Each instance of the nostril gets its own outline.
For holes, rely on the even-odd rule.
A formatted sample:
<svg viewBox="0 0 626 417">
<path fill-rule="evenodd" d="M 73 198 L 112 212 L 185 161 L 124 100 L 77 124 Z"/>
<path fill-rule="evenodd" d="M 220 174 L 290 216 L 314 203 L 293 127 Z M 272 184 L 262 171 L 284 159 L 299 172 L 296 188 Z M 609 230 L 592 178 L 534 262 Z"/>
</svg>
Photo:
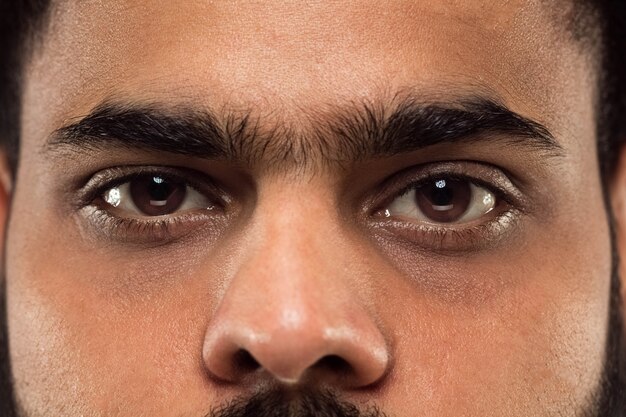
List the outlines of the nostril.
<svg viewBox="0 0 626 417">
<path fill-rule="evenodd" d="M 243 349 L 239 349 L 233 356 L 234 363 L 238 370 L 244 373 L 252 372 L 260 368 L 260 365 L 257 361 L 247 350 Z"/>
<path fill-rule="evenodd" d="M 320 370 L 326 371 L 332 374 L 345 376 L 350 374 L 354 372 L 353 368 L 346 360 L 341 357 L 337 355 L 328 355 L 323 357 L 314 364 L 313 368 L 316 368 Z"/>
</svg>

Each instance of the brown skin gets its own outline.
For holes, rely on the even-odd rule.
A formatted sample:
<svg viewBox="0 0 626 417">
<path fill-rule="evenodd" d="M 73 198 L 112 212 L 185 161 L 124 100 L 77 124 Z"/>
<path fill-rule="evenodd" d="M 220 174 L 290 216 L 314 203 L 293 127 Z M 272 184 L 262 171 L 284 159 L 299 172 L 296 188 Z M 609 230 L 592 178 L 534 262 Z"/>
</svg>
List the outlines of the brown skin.
<svg viewBox="0 0 626 417">
<path fill-rule="evenodd" d="M 9 226 L 6 267 L 9 338 L 17 399 L 27 415 L 157 416 L 204 415 L 214 406 L 277 381 L 296 380 L 301 384 L 334 387 L 342 398 L 360 404 L 375 404 L 392 416 L 575 416 L 587 408 L 601 378 L 608 321 L 611 261 L 609 233 L 595 148 L 595 75 L 590 52 L 571 40 L 552 12 L 537 2 L 518 0 L 499 5 L 484 0 L 399 2 L 190 2 L 60 2 L 51 17 L 50 26 L 25 70 L 20 164 Z M 265 123 L 310 128 L 302 114 L 364 100 L 392 106 L 390 96 L 405 91 L 444 99 L 475 90 L 501 99 L 511 110 L 547 125 L 565 151 L 559 158 L 478 141 L 470 145 L 447 145 L 393 157 L 344 163 L 343 168 L 317 162 L 312 152 L 305 170 L 280 171 L 267 159 L 243 166 L 159 153 L 112 151 L 79 158 L 46 153 L 42 148 L 50 134 L 109 98 L 208 108 L 249 109 Z M 192 168 L 220 180 L 233 198 L 228 214 L 217 220 L 181 227 L 180 238 L 157 245 L 124 243 L 93 231 L 83 213 L 74 206 L 77 180 L 112 166 L 162 165 Z M 403 170 L 427 170 L 448 160 L 464 172 L 488 165 L 509 173 L 523 196 L 524 211 L 486 244 L 471 243 L 467 234 L 460 234 L 445 254 L 430 248 L 424 233 L 406 239 L 402 226 L 380 228 L 372 201 L 388 179 Z M 237 348 L 247 349 L 263 368 L 252 372 L 232 365 Z M 337 355 L 352 366 L 351 372 L 315 363 L 327 355 Z M 494 221 L 487 214 L 478 223 Z"/>
</svg>

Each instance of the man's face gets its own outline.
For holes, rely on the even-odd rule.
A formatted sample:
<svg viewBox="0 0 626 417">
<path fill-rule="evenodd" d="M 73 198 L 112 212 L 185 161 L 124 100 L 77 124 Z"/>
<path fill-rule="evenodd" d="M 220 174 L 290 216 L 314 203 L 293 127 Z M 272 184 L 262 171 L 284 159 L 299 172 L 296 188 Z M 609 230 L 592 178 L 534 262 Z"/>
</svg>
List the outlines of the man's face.
<svg viewBox="0 0 626 417">
<path fill-rule="evenodd" d="M 592 51 L 567 33 L 566 13 L 534 1 L 487 2 L 482 0 L 401 2 L 190 2 L 62 1 L 53 7 L 43 36 L 25 70 L 20 164 L 12 196 L 12 210 L 6 244 L 6 293 L 11 363 L 16 397 L 25 416 L 200 416 L 260 393 L 273 392 L 296 409 L 317 392 L 332 392 L 332 398 L 395 416 L 576 416 L 591 413 L 601 390 L 609 328 L 612 252 L 596 153 L 596 78 Z"/>
</svg>

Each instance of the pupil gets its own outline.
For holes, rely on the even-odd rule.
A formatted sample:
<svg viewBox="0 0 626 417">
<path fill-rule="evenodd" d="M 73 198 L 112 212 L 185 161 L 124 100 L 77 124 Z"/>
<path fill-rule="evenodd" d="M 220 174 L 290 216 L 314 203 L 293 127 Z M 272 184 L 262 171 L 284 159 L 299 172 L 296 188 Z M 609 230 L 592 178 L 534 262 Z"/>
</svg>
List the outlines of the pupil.
<svg viewBox="0 0 626 417">
<path fill-rule="evenodd" d="M 430 199 L 435 206 L 448 206 L 454 203 L 454 189 L 447 184 L 446 180 L 438 180 L 430 190 Z"/>
<path fill-rule="evenodd" d="M 150 185 L 149 186 L 149 193 L 151 200 L 156 201 L 162 201 L 166 200 L 171 195 L 173 191 L 173 187 L 169 184 L 161 177 L 153 177 Z"/>
</svg>

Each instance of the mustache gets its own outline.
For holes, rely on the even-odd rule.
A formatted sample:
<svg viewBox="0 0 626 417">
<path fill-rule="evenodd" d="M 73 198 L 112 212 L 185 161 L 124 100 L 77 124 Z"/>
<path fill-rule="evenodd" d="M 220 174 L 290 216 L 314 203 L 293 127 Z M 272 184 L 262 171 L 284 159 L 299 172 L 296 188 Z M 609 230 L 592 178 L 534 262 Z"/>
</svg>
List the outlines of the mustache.
<svg viewBox="0 0 626 417">
<path fill-rule="evenodd" d="M 255 394 L 247 398 L 239 398 L 211 411 L 206 417 L 330 417 L 388 417 L 374 405 L 363 409 L 349 402 L 340 400 L 334 392 L 329 390 L 316 392 L 307 391 L 303 392 L 293 392 L 275 390 Z"/>
</svg>

